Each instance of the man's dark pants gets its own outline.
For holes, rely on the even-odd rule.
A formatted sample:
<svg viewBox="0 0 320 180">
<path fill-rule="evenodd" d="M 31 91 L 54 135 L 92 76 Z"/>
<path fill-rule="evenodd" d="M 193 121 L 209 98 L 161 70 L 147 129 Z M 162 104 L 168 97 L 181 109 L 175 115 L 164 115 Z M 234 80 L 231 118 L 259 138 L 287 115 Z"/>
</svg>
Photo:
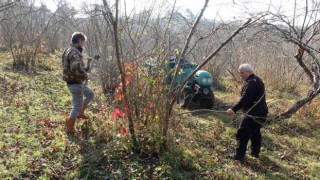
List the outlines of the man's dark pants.
<svg viewBox="0 0 320 180">
<path fill-rule="evenodd" d="M 260 119 L 248 117 L 249 116 L 246 116 L 242 117 L 242 120 L 236 135 L 237 144 L 236 153 L 236 159 L 243 159 L 246 153 L 246 150 L 249 139 L 251 140 L 251 150 L 252 150 L 251 154 L 257 156 L 259 155 L 261 146 L 261 134 L 260 130 L 265 120 L 265 118 L 260 118 Z"/>
</svg>

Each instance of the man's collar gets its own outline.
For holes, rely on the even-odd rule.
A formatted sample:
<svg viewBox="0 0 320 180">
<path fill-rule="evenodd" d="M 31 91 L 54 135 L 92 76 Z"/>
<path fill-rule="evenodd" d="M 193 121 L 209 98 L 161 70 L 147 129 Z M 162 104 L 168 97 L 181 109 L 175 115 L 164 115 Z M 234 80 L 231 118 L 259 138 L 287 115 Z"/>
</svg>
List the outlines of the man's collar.
<svg viewBox="0 0 320 180">
<path fill-rule="evenodd" d="M 246 80 L 247 81 L 251 79 L 255 76 L 253 72 Z"/>
<path fill-rule="evenodd" d="M 71 42 L 70 46 L 75 48 L 81 52 L 79 53 L 82 53 L 83 49 L 82 47 L 79 47 L 72 43 Z"/>
</svg>

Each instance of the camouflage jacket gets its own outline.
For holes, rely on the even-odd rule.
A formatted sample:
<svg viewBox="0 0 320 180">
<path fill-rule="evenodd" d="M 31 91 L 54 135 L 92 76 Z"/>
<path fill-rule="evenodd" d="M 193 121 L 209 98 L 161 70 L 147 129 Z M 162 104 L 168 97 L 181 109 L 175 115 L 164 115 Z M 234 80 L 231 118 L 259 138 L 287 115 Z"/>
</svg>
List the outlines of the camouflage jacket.
<svg viewBox="0 0 320 180">
<path fill-rule="evenodd" d="M 67 82 L 68 84 L 72 84 L 83 83 L 87 78 L 87 74 L 85 66 L 83 61 L 83 57 L 80 50 L 72 45 L 70 45 L 63 53 L 62 57 L 63 71 L 63 80 Z"/>
</svg>

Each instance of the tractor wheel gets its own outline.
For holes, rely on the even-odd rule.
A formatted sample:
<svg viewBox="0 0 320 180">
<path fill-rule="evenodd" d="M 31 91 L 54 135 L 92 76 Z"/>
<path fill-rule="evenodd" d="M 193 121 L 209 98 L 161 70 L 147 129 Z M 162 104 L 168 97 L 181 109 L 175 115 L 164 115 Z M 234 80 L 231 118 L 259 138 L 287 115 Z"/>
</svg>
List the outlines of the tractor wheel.
<svg viewBox="0 0 320 180">
<path fill-rule="evenodd" d="M 213 92 L 211 90 L 210 92 L 212 100 L 212 104 L 214 105 L 215 101 L 215 97 Z"/>
<path fill-rule="evenodd" d="M 206 99 L 202 99 L 200 100 L 200 104 L 201 108 L 206 109 L 212 109 L 212 108 L 214 104 L 215 99 L 214 96 L 213 92 L 211 92 L 211 98 Z"/>
<path fill-rule="evenodd" d="M 211 109 L 213 106 L 213 100 L 211 99 L 202 99 L 199 101 L 200 103 L 201 108 L 206 109 Z"/>
<path fill-rule="evenodd" d="M 180 106 L 180 107 L 185 108 L 187 108 L 189 105 L 192 99 L 192 93 L 186 91 L 182 91 L 179 95 L 177 101 Z"/>
</svg>

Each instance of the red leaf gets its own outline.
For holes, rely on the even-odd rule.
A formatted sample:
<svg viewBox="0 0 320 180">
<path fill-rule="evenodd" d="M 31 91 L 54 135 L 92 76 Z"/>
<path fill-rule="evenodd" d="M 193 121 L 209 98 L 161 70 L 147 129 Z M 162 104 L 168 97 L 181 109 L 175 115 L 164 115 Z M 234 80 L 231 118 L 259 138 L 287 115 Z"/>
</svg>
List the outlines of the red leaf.
<svg viewBox="0 0 320 180">
<path fill-rule="evenodd" d="M 117 114 L 114 112 L 113 111 L 111 118 L 113 119 L 117 119 L 118 118 L 118 114 Z"/>
<path fill-rule="evenodd" d="M 154 108 L 154 104 L 150 103 L 149 106 L 150 108 Z"/>
<path fill-rule="evenodd" d="M 112 119 L 116 119 L 120 117 L 118 116 L 125 117 L 126 113 L 125 112 L 121 112 L 119 109 L 115 109 L 112 113 Z"/>
<path fill-rule="evenodd" d="M 112 113 L 112 117 L 111 118 L 113 119 L 117 119 L 118 118 L 120 114 L 120 110 L 119 109 L 115 109 Z"/>
<path fill-rule="evenodd" d="M 119 109 L 115 109 L 114 112 L 118 114 L 120 114 L 120 110 Z"/>
<path fill-rule="evenodd" d="M 123 99 L 124 98 L 124 94 L 123 93 L 119 93 L 115 95 L 117 99 Z"/>
<path fill-rule="evenodd" d="M 122 135 L 125 135 L 127 132 L 128 131 L 124 128 L 121 128 L 120 131 Z"/>
<path fill-rule="evenodd" d="M 127 76 L 126 75 L 125 80 L 126 84 L 129 84 L 131 81 L 131 77 Z"/>
<path fill-rule="evenodd" d="M 115 119 L 119 118 L 118 117 L 118 114 L 114 113 L 112 113 L 112 117 L 110 118 Z"/>
</svg>

